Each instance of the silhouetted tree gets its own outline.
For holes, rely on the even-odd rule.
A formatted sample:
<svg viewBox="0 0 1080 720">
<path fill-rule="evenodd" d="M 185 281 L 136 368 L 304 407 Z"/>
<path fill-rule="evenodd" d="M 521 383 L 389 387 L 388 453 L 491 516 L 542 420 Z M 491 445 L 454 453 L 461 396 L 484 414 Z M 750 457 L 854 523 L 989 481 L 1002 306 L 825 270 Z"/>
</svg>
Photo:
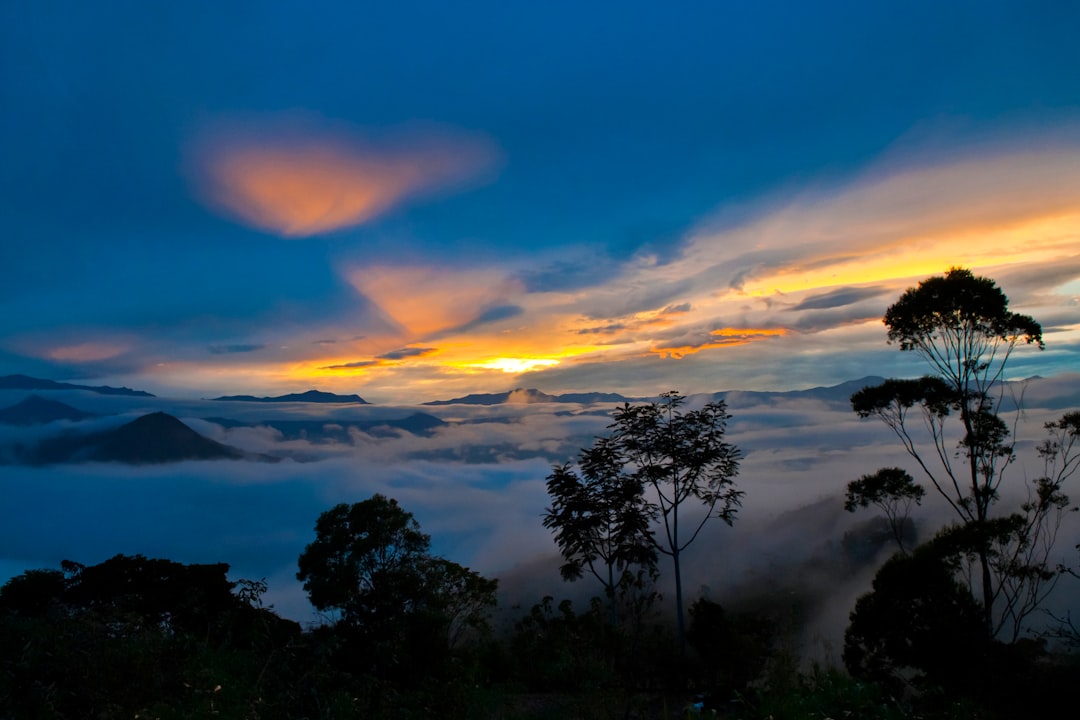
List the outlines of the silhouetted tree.
<svg viewBox="0 0 1080 720">
<path fill-rule="evenodd" d="M 912 503 L 919 505 L 926 492 L 907 472 L 899 468 L 883 468 L 872 474 L 862 476 L 859 480 L 849 483 L 845 500 L 845 509 L 851 513 L 858 507 L 867 507 L 872 504 L 881 509 L 884 513 L 893 537 L 901 552 L 906 552 L 905 539 Z"/>
<path fill-rule="evenodd" d="M 348 654 L 356 669 L 368 662 L 377 677 L 386 678 L 402 669 L 420 679 L 424 663 L 437 665 L 468 628 L 482 628 L 495 601 L 496 583 L 457 564 L 429 554 L 430 540 L 410 513 L 401 508 L 396 500 L 377 494 L 364 502 L 338 505 L 321 514 L 316 524 L 316 539 L 300 554 L 298 575 L 315 608 L 337 612 L 337 626 L 348 647 Z"/>
<path fill-rule="evenodd" d="M 614 411 L 610 437 L 598 439 L 592 449 L 583 452 L 583 473 L 594 481 L 597 490 L 577 492 L 574 485 L 576 477 L 557 468 L 553 476 L 561 502 L 582 503 L 572 511 L 549 512 L 545 525 L 558 529 L 557 539 L 573 574 L 575 563 L 588 564 L 588 558 L 600 558 L 615 568 L 641 557 L 641 538 L 647 538 L 655 550 L 672 558 L 676 595 L 677 637 L 680 653 L 685 653 L 685 609 L 683 605 L 681 554 L 697 537 L 707 520 L 716 517 L 731 525 L 743 494 L 733 484 L 738 471 L 739 450 L 724 440 L 729 416 L 723 401 L 708 402 L 699 410 L 682 412 L 685 397 L 675 391 L 664 393 L 657 402 L 633 406 L 627 403 Z M 645 518 L 657 518 L 661 524 L 661 532 L 642 532 Z M 597 491 L 604 486 L 616 489 L 618 499 L 613 504 Z M 699 516 L 688 515 L 687 504 L 705 507 Z"/>
<path fill-rule="evenodd" d="M 305 691 L 293 683 L 300 670 L 312 668 L 311 657 L 299 657 L 300 624 L 278 617 L 249 592 L 246 598 L 232 593 L 226 564 L 186 565 L 163 559 L 118 555 L 99 564 L 87 566 L 65 560 L 62 570 L 31 570 L 9 580 L 0 592 L 0 717 L 207 717 L 292 717 L 304 703 Z M 257 596 L 266 589 L 263 582 L 251 587 Z"/>
<path fill-rule="evenodd" d="M 936 491 L 947 502 L 962 525 L 984 525 L 990 521 L 1006 469 L 1015 460 L 1010 430 L 999 414 L 1004 391 L 1004 369 L 1014 349 L 1020 343 L 1043 347 L 1041 326 L 1031 317 L 1010 312 L 1007 298 L 991 279 L 976 276 L 966 269 L 952 268 L 943 276 L 930 278 L 907 290 L 885 315 L 889 341 L 923 357 L 934 373 L 917 380 L 888 380 L 878 386 L 865 388 L 851 396 L 852 407 L 860 417 L 877 417 L 893 430 Z M 971 546 L 966 556 L 973 562 L 972 592 L 979 598 L 984 625 L 990 637 L 1008 628 L 1014 640 L 1020 634 L 1023 621 L 1044 598 L 1055 575 L 1048 562 L 1052 537 L 1068 502 L 1061 485 L 1076 466 L 1070 456 L 1073 446 L 1045 446 L 1049 466 L 1057 468 L 1035 482 L 1031 501 L 1023 505 L 1019 519 L 1009 522 L 1015 533 L 1006 539 L 996 532 L 980 532 L 986 544 Z M 900 479 L 895 487 L 878 483 L 876 498 L 901 503 L 917 492 L 913 483 Z M 1056 427 L 1058 434 L 1070 432 L 1067 424 Z M 924 422 L 911 423 L 912 409 Z"/>
<path fill-rule="evenodd" d="M 655 516 L 655 507 L 646 502 L 641 479 L 624 473 L 618 454 L 619 449 L 611 438 L 599 438 L 592 448 L 582 450 L 579 461 L 580 476 L 567 464 L 554 467 L 547 479 L 547 489 L 552 505 L 545 511 L 543 526 L 553 530 L 556 542 L 566 562 L 561 567 L 562 578 L 572 581 L 580 579 L 586 569 L 602 584 L 607 598 L 610 622 L 617 622 L 617 589 L 628 582 L 623 575 L 634 576 L 633 567 L 649 573 L 657 560 L 650 525 Z"/>
<path fill-rule="evenodd" d="M 990 639 L 983 624 L 981 609 L 967 588 L 956 580 L 959 557 L 932 540 L 918 548 L 910 555 L 898 552 L 876 573 L 872 590 L 857 601 L 845 638 L 843 657 L 846 667 L 855 677 L 882 683 L 899 694 L 909 685 L 921 691 L 939 688 L 952 692 L 970 689 L 984 670 Z"/>
</svg>

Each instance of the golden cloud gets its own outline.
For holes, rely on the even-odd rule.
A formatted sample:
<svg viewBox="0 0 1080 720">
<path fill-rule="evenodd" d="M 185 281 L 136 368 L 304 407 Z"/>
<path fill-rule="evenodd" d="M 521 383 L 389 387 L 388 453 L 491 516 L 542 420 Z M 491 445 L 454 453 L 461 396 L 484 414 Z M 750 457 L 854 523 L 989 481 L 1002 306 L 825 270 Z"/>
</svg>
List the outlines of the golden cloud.
<svg viewBox="0 0 1080 720">
<path fill-rule="evenodd" d="M 730 277 L 739 276 L 738 293 L 753 296 L 814 291 L 837 286 L 894 281 L 902 284 L 959 265 L 976 268 L 1045 262 L 1073 253 L 1080 235 L 1080 147 L 1066 145 L 1042 152 L 1002 151 L 944 161 L 937 165 L 871 169 L 849 185 L 831 193 L 809 193 L 770 208 L 746 224 L 717 231 L 706 229 L 690 238 L 684 257 L 665 271 L 671 274 L 694 275 L 699 267 L 724 267 Z"/>
<path fill-rule="evenodd" d="M 483 138 L 429 127 L 409 127 L 376 139 L 343 124 L 292 115 L 252 121 L 225 121 L 206 127 L 193 143 L 188 164 L 197 197 L 211 209 L 240 223 L 287 237 L 308 237 L 364 223 L 407 199 L 474 180 L 495 166 L 498 154 L 493 145 Z"/>
<path fill-rule="evenodd" d="M 499 270 L 475 270 L 453 271 L 431 266 L 398 266 L 382 265 L 353 270 L 347 274 L 350 283 L 367 298 L 374 303 L 410 337 L 420 337 L 462 326 L 478 319 L 485 310 L 503 304 L 524 291 L 521 282 L 507 277 Z"/>
<path fill-rule="evenodd" d="M 669 359 L 680 359 L 704 350 L 741 345 L 762 340 L 786 335 L 787 331 L 782 328 L 724 328 L 717 330 L 711 331 L 707 339 L 694 343 L 688 343 L 676 346 L 655 346 L 651 348 L 650 352 Z"/>
</svg>

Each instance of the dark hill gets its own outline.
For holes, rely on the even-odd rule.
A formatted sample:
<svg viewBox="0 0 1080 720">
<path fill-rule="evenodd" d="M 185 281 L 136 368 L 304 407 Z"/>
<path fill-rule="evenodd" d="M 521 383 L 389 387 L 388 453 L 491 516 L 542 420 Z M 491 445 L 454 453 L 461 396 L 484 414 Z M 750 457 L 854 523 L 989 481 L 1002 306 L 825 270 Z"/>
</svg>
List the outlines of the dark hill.
<svg viewBox="0 0 1080 720">
<path fill-rule="evenodd" d="M 370 404 L 361 397 L 355 394 L 347 395 L 341 395 L 315 390 L 310 390 L 303 393 L 296 393 L 272 397 L 257 397 L 249 395 L 223 396 L 212 399 L 218 401 L 229 401 L 275 403 L 293 402 Z"/>
<path fill-rule="evenodd" d="M 60 420 L 78 421 L 97 416 L 92 413 L 85 412 L 61 402 L 45 399 L 37 395 L 31 395 L 15 405 L 0 409 L 0 423 L 12 425 L 27 426 L 31 425 L 44 424 Z"/>
<path fill-rule="evenodd" d="M 0 390 L 8 389 L 29 390 L 84 390 L 106 395 L 114 395 L 144 397 L 155 397 L 150 393 L 124 387 L 116 388 L 108 386 L 90 386 L 58 382 L 45 379 L 34 378 L 26 375 L 16 374 L 17 375 L 0 376 Z"/>
<path fill-rule="evenodd" d="M 92 461 L 137 464 L 157 464 L 189 460 L 242 459 L 248 456 L 240 450 L 211 440 L 197 433 L 175 417 L 162 412 L 155 412 L 141 417 L 113 430 L 86 435 L 67 435 L 47 440 L 39 445 L 32 460 L 39 464 Z M 271 460 L 262 456 L 256 459 Z"/>
</svg>

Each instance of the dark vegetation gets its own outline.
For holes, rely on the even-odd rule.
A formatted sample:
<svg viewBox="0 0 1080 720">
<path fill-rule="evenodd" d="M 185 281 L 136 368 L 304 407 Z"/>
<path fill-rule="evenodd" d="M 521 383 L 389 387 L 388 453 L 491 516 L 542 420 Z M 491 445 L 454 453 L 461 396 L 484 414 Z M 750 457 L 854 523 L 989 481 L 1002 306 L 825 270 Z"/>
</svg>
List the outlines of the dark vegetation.
<svg viewBox="0 0 1080 720">
<path fill-rule="evenodd" d="M 896 548 L 852 611 L 843 649 L 844 668 L 802 664 L 793 641 L 816 602 L 804 584 L 785 585 L 766 571 L 740 604 L 723 605 L 703 594 L 688 603 L 688 623 L 682 617 L 680 554 L 711 517 L 732 524 L 743 495 L 735 486 L 740 451 L 725 441 L 727 414 L 722 400 L 684 412 L 682 395 L 667 393 L 658 402 L 616 409 L 610 434 L 582 451 L 576 464 L 555 465 L 547 481 L 551 504 L 543 518 L 563 556 L 563 577 L 596 582 L 600 595 L 582 606 L 547 596 L 528 608 L 502 609 L 506 624 L 494 623 L 497 582 L 430 552 L 430 538 L 395 500 L 381 496 L 335 506 L 316 519 L 314 538 L 299 557 L 297 575 L 324 621 L 306 629 L 264 606 L 265 581 L 228 579 L 227 564 L 190 565 L 123 554 L 92 567 L 65 561 L 59 570 L 29 570 L 0 587 L 0 718 L 677 718 L 681 717 L 926 719 L 1043 717 L 1066 707 L 1080 677 L 1079 634 L 1071 618 L 1042 614 L 1043 601 L 1058 581 L 1071 581 L 1076 568 L 1051 563 L 1053 539 L 1069 503 L 1063 487 L 1080 466 L 1080 412 L 1046 424 L 1047 438 L 1037 451 L 1045 469 L 1020 507 L 1006 507 L 999 492 L 1014 457 L 1010 426 L 1001 417 L 1001 367 L 1018 341 L 1041 345 L 1041 329 L 1032 319 L 1008 313 L 1004 296 L 991 281 L 954 269 L 911 290 L 885 316 L 892 340 L 927 357 L 934 372 L 919 380 L 887 380 L 854 393 L 855 412 L 883 420 L 895 431 L 914 461 L 910 469 L 887 467 L 850 482 L 845 508 L 878 513 L 853 528 L 835 553 L 852 568 L 865 567 L 888 544 Z M 919 544 L 912 512 L 930 500 L 946 504 L 955 522 Z M 667 556 L 676 580 L 676 614 L 670 619 L 654 586 Z M 910 472 L 930 483 L 929 493 Z"/>
</svg>

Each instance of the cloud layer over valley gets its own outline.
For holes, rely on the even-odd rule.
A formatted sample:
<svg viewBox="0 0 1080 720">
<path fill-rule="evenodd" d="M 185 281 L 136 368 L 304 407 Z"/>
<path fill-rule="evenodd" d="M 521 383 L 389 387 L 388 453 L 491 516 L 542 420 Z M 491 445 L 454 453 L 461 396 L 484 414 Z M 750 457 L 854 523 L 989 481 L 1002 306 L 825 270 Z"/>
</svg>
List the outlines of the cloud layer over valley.
<svg viewBox="0 0 1080 720">
<path fill-rule="evenodd" d="M 361 501 L 378 492 L 398 499 L 432 536 L 434 551 L 501 581 L 504 608 L 536 602 L 544 595 L 583 598 L 599 590 L 586 581 L 568 585 L 560 580 L 555 545 L 540 520 L 548 501 L 544 483 L 553 463 L 575 460 L 578 450 L 606 431 L 612 404 L 580 405 L 562 403 L 380 407 L 291 403 L 282 405 L 97 396 L 81 391 L 55 391 L 48 396 L 97 413 L 118 413 L 76 423 L 62 421 L 30 428 L 2 427 L 0 442 L 27 442 L 64 430 L 108 429 L 151 410 L 166 410 L 203 435 L 243 450 L 286 458 L 277 464 L 242 461 L 202 461 L 134 466 L 109 462 L 42 466 L 0 465 L 0 480 L 8 500 L 0 511 L 0 571 L 5 577 L 33 567 L 56 567 L 62 558 L 93 564 L 119 553 L 165 557 L 182 562 L 230 562 L 233 577 L 268 578 L 270 599 L 283 614 L 308 621 L 315 617 L 294 577 L 297 555 L 312 538 L 316 516 L 336 503 Z M 853 516 L 843 512 L 841 497 L 848 481 L 883 466 L 912 464 L 884 425 L 855 417 L 847 401 L 851 386 L 778 394 L 726 393 L 732 418 L 728 436 L 744 453 L 738 484 L 747 495 L 733 528 L 714 521 L 686 555 L 689 592 L 717 598 L 776 589 L 796 581 L 821 594 L 813 630 L 835 643 L 853 599 L 867 586 L 873 565 L 853 574 L 844 557 L 843 533 L 874 516 L 869 512 Z M 1023 481 L 1041 471 L 1033 452 L 1044 422 L 1080 405 L 1075 373 L 1026 383 L 1026 408 L 1005 502 L 1021 502 Z M 343 425 L 400 419 L 421 411 L 445 422 L 420 435 L 401 430 L 351 431 L 344 441 L 334 429 Z M 309 439 L 289 438 L 264 423 L 302 421 L 328 424 L 328 431 Z M 949 518 L 931 495 L 920 513 L 920 532 L 926 533 Z M 1065 562 L 1080 527 L 1068 525 L 1060 546 Z M 5 407 L 26 394 L 6 390 L 0 398 Z M 232 417 L 229 428 L 206 417 Z M 703 403 L 709 396 L 692 396 L 691 404 Z"/>
</svg>

